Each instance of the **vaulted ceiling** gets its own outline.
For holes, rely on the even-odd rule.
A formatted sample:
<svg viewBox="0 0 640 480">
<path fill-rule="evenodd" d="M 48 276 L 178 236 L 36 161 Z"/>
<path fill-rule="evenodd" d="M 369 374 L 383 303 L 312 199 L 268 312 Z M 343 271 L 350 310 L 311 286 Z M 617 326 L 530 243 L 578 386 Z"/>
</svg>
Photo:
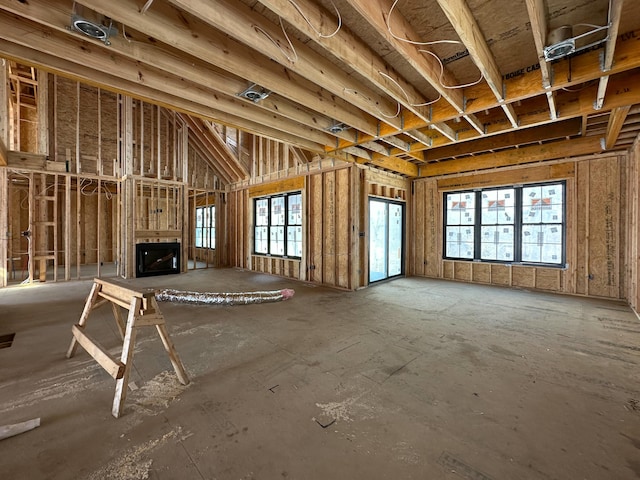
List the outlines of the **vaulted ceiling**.
<svg viewBox="0 0 640 480">
<path fill-rule="evenodd" d="M 636 0 L 415 0 L 79 0 L 0 0 L 0 55 L 61 74 L 312 151 L 371 165 L 410 177 L 438 175 L 628 148 L 640 130 L 640 62 L 640 3 Z M 71 26 L 80 17 L 109 31 L 107 42 L 92 38 Z M 544 48 L 552 46 L 558 59 L 545 61 Z"/>
</svg>

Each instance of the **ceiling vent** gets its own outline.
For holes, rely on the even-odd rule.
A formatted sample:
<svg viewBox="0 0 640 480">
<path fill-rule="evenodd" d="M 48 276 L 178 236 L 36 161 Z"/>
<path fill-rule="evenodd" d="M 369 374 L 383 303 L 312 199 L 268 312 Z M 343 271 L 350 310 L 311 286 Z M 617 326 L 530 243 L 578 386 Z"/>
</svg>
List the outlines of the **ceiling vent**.
<svg viewBox="0 0 640 480">
<path fill-rule="evenodd" d="M 256 84 L 252 84 L 251 86 L 246 89 L 242 92 L 238 94 L 238 96 L 249 100 L 255 103 L 257 103 L 265 99 L 269 96 L 271 92 L 264 89 Z"/>
<path fill-rule="evenodd" d="M 547 40 L 548 46 L 544 47 L 543 52 L 545 60 L 548 62 L 561 59 L 597 46 L 607 41 L 607 35 L 600 39 L 593 40 L 597 33 L 608 29 L 609 25 L 601 26 L 595 26 L 583 24 L 579 24 L 575 27 L 586 26 L 591 27 L 591 30 L 576 36 L 573 35 L 573 27 L 569 25 L 562 26 L 550 31 Z M 589 44 L 590 36 L 592 41 Z"/>
</svg>

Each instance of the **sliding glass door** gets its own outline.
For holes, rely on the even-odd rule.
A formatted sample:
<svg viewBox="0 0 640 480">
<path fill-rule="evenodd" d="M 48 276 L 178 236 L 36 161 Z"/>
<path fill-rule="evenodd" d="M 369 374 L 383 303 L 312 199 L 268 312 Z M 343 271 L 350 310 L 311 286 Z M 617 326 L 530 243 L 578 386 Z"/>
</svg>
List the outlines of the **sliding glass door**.
<svg viewBox="0 0 640 480">
<path fill-rule="evenodd" d="M 404 204 L 382 199 L 369 198 L 369 283 L 404 274 Z"/>
</svg>

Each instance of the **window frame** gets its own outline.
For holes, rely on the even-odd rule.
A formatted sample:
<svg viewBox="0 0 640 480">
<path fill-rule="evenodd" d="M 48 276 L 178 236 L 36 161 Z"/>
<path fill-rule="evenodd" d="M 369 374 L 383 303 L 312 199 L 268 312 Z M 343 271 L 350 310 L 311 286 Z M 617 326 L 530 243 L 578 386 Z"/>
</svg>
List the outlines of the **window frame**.
<svg viewBox="0 0 640 480">
<path fill-rule="evenodd" d="M 215 236 L 216 230 L 216 221 L 215 212 L 216 214 L 215 204 L 209 204 L 211 205 L 196 206 L 194 233 L 194 248 L 215 250 L 216 240 Z M 204 233 L 208 231 L 208 245 L 198 245 L 198 237 L 197 233 L 199 229 L 202 231 L 201 239 L 205 239 Z M 203 218 L 208 218 L 209 222 L 209 225 L 198 226 L 198 211 L 203 210 Z M 208 217 L 204 214 L 208 209 Z"/>
<path fill-rule="evenodd" d="M 506 185 L 482 188 L 451 191 L 443 192 L 443 205 L 442 238 L 443 244 L 442 256 L 443 260 L 448 260 L 530 266 L 556 268 L 566 268 L 566 250 L 567 220 L 566 213 L 567 209 L 566 200 L 567 191 L 565 180 L 542 182 L 512 185 Z M 482 227 L 491 225 L 482 223 L 482 194 L 486 192 L 513 189 L 514 193 L 514 214 L 513 223 L 503 225 L 513 226 L 513 242 L 512 246 L 513 260 L 482 259 Z M 468 226 L 473 228 L 473 247 L 472 258 L 447 255 L 447 235 L 448 227 L 461 227 L 461 223 L 448 225 L 447 204 L 448 196 L 457 194 L 463 195 L 468 194 L 474 195 L 474 222 Z M 558 263 L 526 261 L 522 261 L 523 253 L 523 227 L 529 225 L 558 225 L 561 229 L 561 258 Z M 562 186 L 562 217 L 560 222 L 553 222 L 525 223 L 523 216 L 523 193 L 525 189 L 533 187 L 548 187 L 551 186 Z"/>
<path fill-rule="evenodd" d="M 297 191 L 287 192 L 253 198 L 253 239 L 252 254 L 255 255 L 298 260 L 302 260 L 303 248 L 303 240 L 302 236 L 303 220 L 303 211 L 302 207 L 303 199 L 302 191 Z M 275 229 L 279 229 L 283 232 L 282 239 L 282 254 L 272 252 L 274 239 L 271 237 Z M 256 240 L 257 228 L 266 228 L 266 251 L 258 251 L 256 247 L 258 243 Z M 282 199 L 284 207 L 284 212 L 275 214 L 279 216 L 283 215 L 283 223 L 274 223 L 274 215 L 272 208 L 274 201 Z M 266 201 L 267 212 L 265 218 L 268 220 L 266 224 L 258 224 L 258 202 Z M 295 229 L 300 227 L 300 240 L 292 243 L 289 239 L 289 235 L 290 229 Z M 296 196 L 300 196 L 300 202 L 296 204 L 300 206 L 300 211 L 296 213 L 290 199 Z M 300 244 L 300 255 L 296 255 L 289 252 L 290 244 Z M 297 216 L 299 219 L 299 223 L 294 220 Z"/>
</svg>

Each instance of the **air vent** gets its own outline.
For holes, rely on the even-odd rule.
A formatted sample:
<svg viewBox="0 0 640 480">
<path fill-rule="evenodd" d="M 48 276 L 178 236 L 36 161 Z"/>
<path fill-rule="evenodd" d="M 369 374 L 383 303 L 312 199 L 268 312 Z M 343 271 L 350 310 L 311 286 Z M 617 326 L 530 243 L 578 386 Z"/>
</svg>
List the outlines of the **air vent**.
<svg viewBox="0 0 640 480">
<path fill-rule="evenodd" d="M 257 103 L 267 98 L 271 92 L 264 89 L 256 84 L 254 84 L 242 92 L 237 95 L 240 97 L 245 98 L 255 103 Z"/>
</svg>

